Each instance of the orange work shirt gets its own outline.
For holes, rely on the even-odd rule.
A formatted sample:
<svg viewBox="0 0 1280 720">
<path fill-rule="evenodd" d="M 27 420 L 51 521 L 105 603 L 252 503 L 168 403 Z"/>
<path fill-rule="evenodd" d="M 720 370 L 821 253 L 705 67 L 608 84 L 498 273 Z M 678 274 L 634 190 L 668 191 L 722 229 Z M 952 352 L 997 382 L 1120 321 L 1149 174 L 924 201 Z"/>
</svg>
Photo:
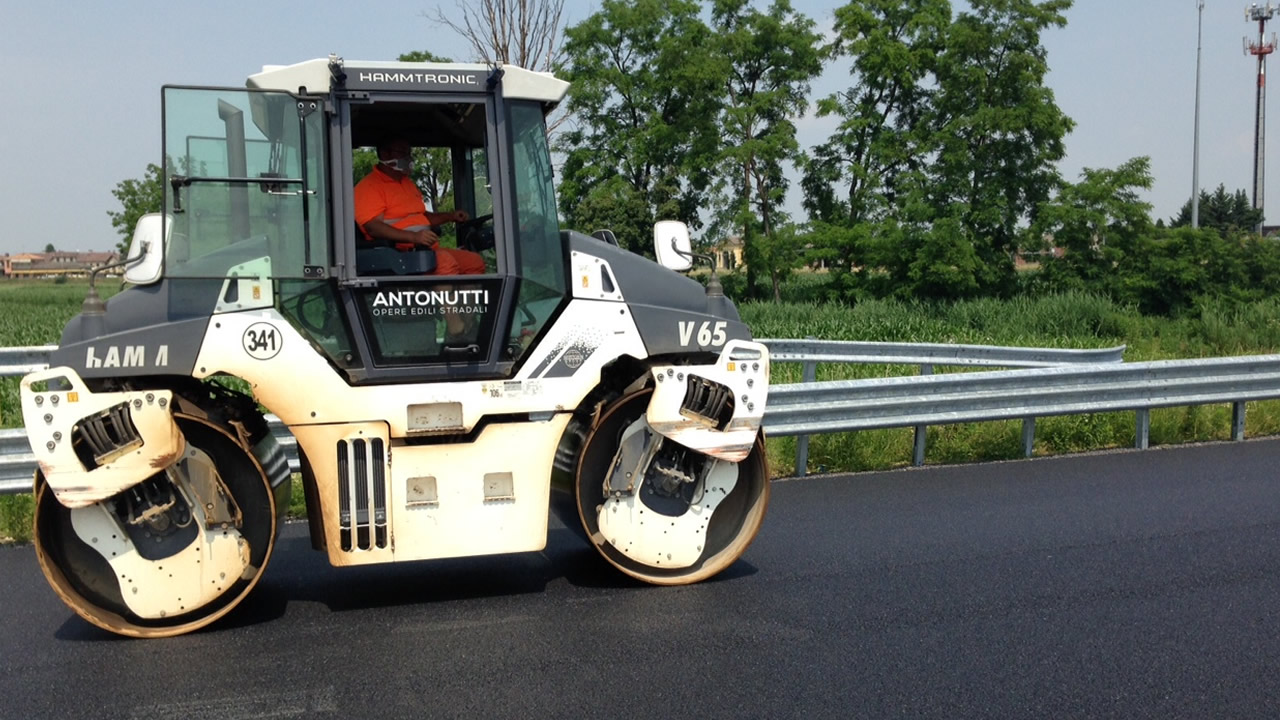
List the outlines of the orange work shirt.
<svg viewBox="0 0 1280 720">
<path fill-rule="evenodd" d="M 430 226 L 436 224 L 427 210 L 420 190 L 407 175 L 395 180 L 379 164 L 354 187 L 354 213 L 356 221 L 363 231 L 365 224 L 381 215 L 383 221 L 398 229 Z M 365 240 L 371 239 L 365 231 Z"/>
</svg>

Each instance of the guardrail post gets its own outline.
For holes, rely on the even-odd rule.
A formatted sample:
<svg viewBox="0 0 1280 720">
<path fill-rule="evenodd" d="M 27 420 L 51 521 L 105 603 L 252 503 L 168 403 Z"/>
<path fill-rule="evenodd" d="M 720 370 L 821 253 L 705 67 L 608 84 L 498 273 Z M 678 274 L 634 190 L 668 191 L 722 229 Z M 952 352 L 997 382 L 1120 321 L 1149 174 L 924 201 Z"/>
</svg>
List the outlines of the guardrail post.
<svg viewBox="0 0 1280 720">
<path fill-rule="evenodd" d="M 806 476 L 809 450 L 809 435 L 800 435 L 797 440 L 797 451 L 796 460 L 795 477 L 802 477 Z M 803 366 L 802 383 L 810 383 L 816 381 L 816 362 L 810 361 L 806 361 Z"/>
<path fill-rule="evenodd" d="M 925 457 L 927 430 L 927 426 L 923 425 L 917 425 L 915 431 L 913 453 L 913 465 L 917 467 L 923 466 Z M 920 375 L 923 376 L 933 374 L 933 366 L 930 364 L 922 364 L 920 367 Z"/>
<path fill-rule="evenodd" d="M 1148 449 L 1149 445 L 1150 419 L 1150 408 L 1144 408 L 1136 410 L 1136 426 L 1135 449 Z"/>
<path fill-rule="evenodd" d="M 1241 401 L 1233 403 L 1232 422 L 1232 439 L 1236 441 L 1244 441 L 1245 433 L 1246 403 Z"/>
<path fill-rule="evenodd" d="M 1036 417 L 1023 418 L 1022 437 L 1024 456 L 1028 458 L 1032 457 L 1034 444 Z"/>
</svg>

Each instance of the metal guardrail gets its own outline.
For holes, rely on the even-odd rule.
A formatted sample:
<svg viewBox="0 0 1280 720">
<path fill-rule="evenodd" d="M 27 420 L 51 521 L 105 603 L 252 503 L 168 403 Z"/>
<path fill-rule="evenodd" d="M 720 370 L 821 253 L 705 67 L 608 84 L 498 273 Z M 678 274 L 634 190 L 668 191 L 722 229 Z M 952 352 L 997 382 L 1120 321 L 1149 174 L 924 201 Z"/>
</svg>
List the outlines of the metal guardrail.
<svg viewBox="0 0 1280 720">
<path fill-rule="evenodd" d="M 1033 428 L 1036 417 L 1070 414 L 1138 410 L 1137 446 L 1146 448 L 1150 408 L 1225 403 L 1234 405 L 1233 438 L 1243 438 L 1244 404 L 1249 401 L 1280 398 L 1280 354 L 1236 357 L 1160 361 L 1115 365 L 1079 366 L 784 385 L 771 388 L 765 426 L 771 435 L 780 436 L 853 431 L 866 429 L 1013 419 L 1024 419 L 1024 443 L 1031 443 L 1026 422 Z"/>
<path fill-rule="evenodd" d="M 1010 347 L 957 344 L 894 343 L 820 340 L 809 339 L 760 339 L 770 350 L 771 361 L 775 363 L 804 362 L 803 378 L 806 383 L 815 381 L 817 363 L 871 363 L 920 365 L 922 375 L 932 374 L 934 365 L 1036 368 L 1076 363 L 1120 363 L 1125 346 L 1089 350 Z M 0 430 L 0 494 L 26 492 L 35 465 L 22 430 Z M 0 348 L 0 376 L 21 375 L 46 367 L 55 345 L 42 346 Z M 296 471 L 295 442 L 287 430 L 277 424 L 271 427 L 289 453 L 291 464 Z M 798 440 L 796 476 L 804 476 L 808 457 L 808 437 L 806 433 Z M 917 426 L 914 455 L 915 465 L 923 464 L 927 426 Z M 786 386 L 775 386 L 770 391 L 774 394 Z"/>
<path fill-rule="evenodd" d="M 915 364 L 920 366 L 920 376 L 932 374 L 936 365 L 1032 368 L 1084 363 L 1121 363 L 1126 346 L 1088 350 L 1045 348 L 1010 347 L 959 344 L 889 343 L 819 340 L 811 337 L 804 339 L 761 339 L 770 349 L 771 362 L 803 362 L 802 383 L 816 382 L 817 363 L 862 363 Z M 795 476 L 802 477 L 807 473 L 809 450 L 809 434 L 803 432 L 797 440 Z M 915 425 L 913 449 L 913 465 L 924 465 L 928 425 Z"/>
<path fill-rule="evenodd" d="M 49 345 L 45 346 L 13 347 L 0 347 L 0 376 L 24 375 L 47 367 L 50 355 L 57 346 Z"/>
<path fill-rule="evenodd" d="M 776 362 L 805 362 L 805 383 L 772 386 L 764 424 L 771 436 L 789 436 L 913 426 L 917 427 L 917 461 L 923 456 L 922 428 L 932 425 L 1022 418 L 1024 451 L 1031 455 L 1036 417 L 1131 410 L 1137 413 L 1136 447 L 1147 447 L 1151 408 L 1222 403 L 1233 404 L 1232 437 L 1243 440 L 1246 401 L 1280 398 L 1280 354 L 1120 364 L 1120 348 L 1086 351 L 864 343 L 831 343 L 826 341 L 768 340 Z M 813 382 L 817 362 L 867 362 L 918 363 L 924 357 L 942 365 L 997 365 L 1091 361 L 1085 364 L 935 375 L 925 363 L 919 376 Z M 0 494 L 29 491 L 34 462 L 22 429 L 0 431 Z M 297 471 L 296 441 L 274 416 L 268 418 L 273 431 L 290 456 L 290 467 Z M 5 352 L 32 348 L 0 349 L 0 358 L 7 359 Z M 798 464 L 797 475 L 804 475 L 804 464 Z"/>
<path fill-rule="evenodd" d="M 1022 368 L 1043 367 L 1078 364 L 1120 363 L 1126 346 L 1098 349 L 1068 349 L 1009 347 L 955 344 L 858 342 L 809 339 L 759 339 L 770 348 L 770 362 L 837 363 L 867 363 Z"/>
</svg>

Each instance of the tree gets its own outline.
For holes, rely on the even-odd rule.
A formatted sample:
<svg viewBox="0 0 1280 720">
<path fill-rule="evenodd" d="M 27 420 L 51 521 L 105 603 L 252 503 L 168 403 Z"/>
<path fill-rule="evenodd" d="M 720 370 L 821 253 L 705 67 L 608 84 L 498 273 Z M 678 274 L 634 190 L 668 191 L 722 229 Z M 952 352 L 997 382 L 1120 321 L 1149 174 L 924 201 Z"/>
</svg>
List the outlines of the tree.
<svg viewBox="0 0 1280 720">
<path fill-rule="evenodd" d="M 781 302 L 781 285 L 795 268 L 802 266 L 806 260 L 805 245 L 808 238 L 802 227 L 790 222 L 782 223 L 771 229 L 771 233 L 767 238 L 768 242 L 756 245 L 756 255 L 758 264 L 767 270 L 774 302 Z"/>
<path fill-rule="evenodd" d="M 477 60 L 488 63 L 510 64 L 537 71 L 550 71 L 556 60 L 563 0 L 480 0 L 470 4 L 457 3 L 458 13 L 446 14 L 438 8 L 430 18 L 470 42 Z"/>
<path fill-rule="evenodd" d="M 52 253 L 56 252 L 55 246 L 51 243 L 47 243 L 44 250 L 45 253 Z"/>
<path fill-rule="evenodd" d="M 597 185 L 575 209 L 574 216 L 580 220 L 579 228 L 584 232 L 611 228 L 620 239 L 627 228 L 643 228 L 650 227 L 655 214 L 653 208 L 649 207 L 645 198 L 638 193 L 633 186 L 620 176 L 614 176 Z"/>
<path fill-rule="evenodd" d="M 560 24 L 564 0 L 479 0 L 478 4 L 457 4 L 458 13 L 447 15 L 437 8 L 431 19 L 467 39 L 471 44 L 477 61 L 496 64 L 508 64 L 542 72 L 551 72 L 559 56 Z M 554 112 L 548 118 L 548 133 L 554 133 L 565 119 L 564 113 Z"/>
<path fill-rule="evenodd" d="M 849 58 L 852 86 L 817 101 L 817 115 L 838 117 L 839 123 L 829 139 L 815 147 L 803 164 L 804 207 L 809 211 L 819 249 L 814 254 L 826 262 L 832 273 L 833 299 L 852 300 L 867 295 L 909 294 L 910 290 L 883 273 L 889 266 L 904 270 L 909 263 L 905 212 L 908 189 L 916 184 L 928 158 L 926 112 L 933 95 L 937 54 L 952 16 L 949 0 L 854 0 L 835 10 L 832 41 L 823 49 L 829 56 Z"/>
<path fill-rule="evenodd" d="M 841 121 L 829 140 L 815 147 L 803 169 L 804 206 L 817 221 L 852 225 L 881 219 L 896 208 L 902 174 L 918 170 L 926 158 L 919 150 L 922 118 L 933 93 L 931 79 L 943 36 L 950 21 L 949 0 L 855 0 L 835 10 L 834 39 L 823 49 L 829 56 L 850 58 L 853 86 L 818 101 L 817 116 L 837 116 Z M 851 247 L 839 258 L 846 267 L 856 262 Z"/>
<path fill-rule="evenodd" d="M 1210 299 L 1243 300 L 1250 297 L 1249 272 L 1245 265 L 1249 243 L 1258 239 L 1242 233 L 1232 237 L 1225 237 L 1215 229 L 1182 227 L 1168 230 L 1161 236 L 1148 238 L 1119 273 L 1119 287 L 1112 294 L 1122 301 L 1134 304 L 1145 314 L 1177 315 Z"/>
<path fill-rule="evenodd" d="M 1133 258 L 1155 230 L 1150 218 L 1151 205 L 1139 198 L 1139 191 L 1150 189 L 1153 183 L 1149 158 L 1144 156 L 1131 159 L 1114 169 L 1084 169 L 1078 183 L 1061 183 L 1054 198 L 1040 205 L 1027 245 L 1045 247 L 1049 245 L 1062 250 L 1062 257 L 1048 256 L 1042 264 L 1042 284 L 1049 290 L 1083 289 L 1114 294 L 1116 281 L 1120 273 L 1132 271 L 1134 265 L 1125 258 Z"/>
<path fill-rule="evenodd" d="M 1151 223 L 1149 204 L 1140 199 L 1140 192 L 1152 186 L 1149 158 L 1139 156 L 1113 169 L 1086 169 L 1077 184 L 1062 183 L 1053 199 L 1040 205 L 1028 245 L 1043 237 L 1064 251 L 1062 257 L 1046 258 L 1036 284 L 1041 290 L 1058 291 L 1077 289 L 1101 293 L 1148 314 L 1176 315 L 1198 307 L 1207 300 L 1237 302 L 1272 297 L 1280 288 L 1280 242 L 1231 226 L 1226 230 L 1207 226 L 1196 230 L 1184 225 L 1167 229 Z M 1204 207 L 1229 208 L 1237 203 L 1220 187 L 1215 200 Z M 1249 208 L 1246 200 L 1242 214 L 1246 220 Z"/>
<path fill-rule="evenodd" d="M 794 160 L 798 152 L 794 119 L 806 111 L 809 82 L 821 72 L 822 65 L 812 21 L 794 11 L 787 0 L 774 0 L 766 13 L 748 6 L 748 0 L 715 0 L 711 16 L 718 29 L 716 45 L 726 71 L 724 91 L 727 95 L 721 118 L 723 142 L 721 156 L 732 198 L 726 210 L 731 224 L 741 232 L 746 270 L 746 293 L 753 295 L 756 275 L 762 269 L 770 275 L 775 300 L 780 300 L 780 273 L 790 267 L 795 257 L 760 245 L 787 244 L 797 236 L 793 229 L 785 241 L 778 238 L 776 225 L 787 220 L 778 208 L 784 200 L 787 186 L 782 163 Z"/>
<path fill-rule="evenodd" d="M 937 91 L 930 109 L 930 140 L 927 146 L 933 157 L 927 172 L 927 183 L 918 189 L 927 199 L 936 220 L 955 221 L 977 256 L 975 291 L 981 294 L 1001 294 L 1013 289 L 1013 256 L 1019 239 L 1019 223 L 1034 213 L 1038 205 L 1048 199 L 1060 180 L 1054 165 L 1065 155 L 1064 137 L 1075 124 L 1056 105 L 1052 91 L 1044 83 L 1048 67 L 1040 36 L 1046 28 L 1063 26 L 1071 0 L 969 0 L 971 10 L 958 15 L 948 29 L 936 69 Z"/>
<path fill-rule="evenodd" d="M 899 279 L 907 282 L 895 282 L 895 291 L 900 297 L 944 300 L 974 296 L 981 290 L 980 283 L 982 259 L 977 251 L 976 245 L 959 215 L 940 217 L 905 234 L 901 262 L 906 268 L 905 276 L 900 274 Z"/>
<path fill-rule="evenodd" d="M 968 9 L 952 17 L 950 0 L 854 0 L 836 11 L 835 37 L 828 50 L 852 57 L 853 87 L 819 102 L 819 112 L 842 120 L 830 139 L 816 148 L 804 169 L 805 206 L 822 223 L 866 227 L 859 232 L 825 232 L 840 245 L 825 250 L 835 272 L 862 275 L 859 281 L 840 284 L 854 293 L 873 286 L 900 295 L 951 298 L 1013 291 L 1013 258 L 1022 227 L 1059 182 L 1054 165 L 1064 154 L 1063 138 L 1072 126 L 1044 82 L 1048 67 L 1039 34 L 1050 27 L 1063 25 L 1072 0 L 968 0 Z"/>
<path fill-rule="evenodd" d="M 161 167 L 154 164 L 148 164 L 143 177 L 138 179 L 129 179 L 119 182 L 111 193 L 121 203 L 122 209 L 118 211 L 108 211 L 111 223 L 122 238 L 117 244 L 117 250 L 123 255 L 127 253 L 132 234 L 139 218 L 145 214 L 161 212 L 164 193 Z"/>
<path fill-rule="evenodd" d="M 609 198 L 624 197 L 639 211 L 624 213 L 628 225 L 611 227 L 625 248 L 647 252 L 652 223 L 657 216 L 681 220 L 696 228 L 702 225 L 698 214 L 721 148 L 717 124 L 724 73 L 712 48 L 712 33 L 698 16 L 699 6 L 690 0 L 604 0 L 599 10 L 580 23 L 565 30 L 564 60 L 557 73 L 571 82 L 566 108 L 574 120 L 569 129 L 562 129 L 555 146 L 565 156 L 558 195 L 567 226 L 587 231 L 600 228 L 606 219 L 597 213 L 609 206 Z"/>
<path fill-rule="evenodd" d="M 1199 223 L 1201 228 L 1213 228 L 1223 232 L 1253 231 L 1263 220 L 1263 211 L 1255 209 L 1243 189 L 1229 194 L 1221 183 L 1216 190 L 1211 194 L 1204 190 L 1200 191 Z M 1190 225 L 1191 215 L 1191 203 L 1190 198 L 1181 208 L 1178 215 L 1170 220 L 1170 227 L 1182 227 Z"/>
</svg>

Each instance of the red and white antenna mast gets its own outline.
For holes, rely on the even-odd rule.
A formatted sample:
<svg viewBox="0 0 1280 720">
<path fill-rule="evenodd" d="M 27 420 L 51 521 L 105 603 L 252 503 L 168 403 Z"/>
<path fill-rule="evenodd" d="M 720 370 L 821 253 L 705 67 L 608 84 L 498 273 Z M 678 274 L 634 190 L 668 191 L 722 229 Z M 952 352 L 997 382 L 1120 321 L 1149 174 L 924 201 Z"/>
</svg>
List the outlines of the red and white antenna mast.
<svg viewBox="0 0 1280 720">
<path fill-rule="evenodd" d="M 1254 4 L 1246 10 L 1246 21 L 1258 23 L 1258 36 L 1256 44 L 1245 37 L 1245 53 L 1256 56 L 1258 65 L 1255 137 L 1253 204 L 1256 209 L 1262 210 L 1264 201 L 1264 176 L 1265 116 L 1266 56 L 1275 51 L 1277 44 L 1274 32 L 1270 42 L 1265 41 L 1265 24 L 1275 16 L 1276 9 L 1269 0 L 1265 6 Z M 1261 218 L 1257 230 L 1262 231 Z"/>
</svg>

